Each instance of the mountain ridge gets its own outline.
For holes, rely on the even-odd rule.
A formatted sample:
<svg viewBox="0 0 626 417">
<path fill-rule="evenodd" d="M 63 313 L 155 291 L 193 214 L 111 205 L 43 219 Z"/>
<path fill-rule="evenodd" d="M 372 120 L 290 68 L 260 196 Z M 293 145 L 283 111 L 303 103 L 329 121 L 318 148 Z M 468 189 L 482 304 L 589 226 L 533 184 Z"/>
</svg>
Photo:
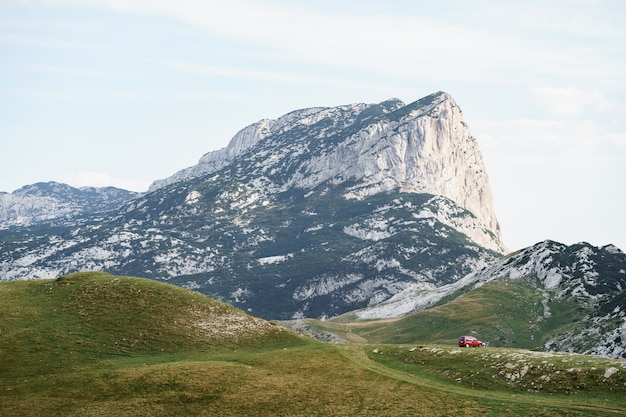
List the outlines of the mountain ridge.
<svg viewBox="0 0 626 417">
<path fill-rule="evenodd" d="M 120 275 L 146 276 L 192 288 L 266 318 L 328 317 L 382 302 L 416 282 L 439 286 L 449 284 L 504 253 L 481 153 L 464 120 L 459 107 L 447 93 L 439 92 L 406 105 L 396 98 L 379 103 L 295 110 L 273 121 L 265 120 L 242 129 L 225 149 L 204 155 L 199 166 L 174 175 L 172 182 L 136 197 L 105 215 L 62 224 L 51 230 L 44 224 L 22 229 L 10 229 L 0 234 L 0 280 L 59 276 L 81 270 L 104 270 Z"/>
<path fill-rule="evenodd" d="M 266 192 L 280 192 L 292 188 L 313 189 L 325 183 L 336 185 L 351 182 L 355 184 L 346 191 L 346 198 L 360 198 L 381 192 L 396 190 L 439 195 L 449 198 L 473 213 L 481 224 L 476 231 L 470 233 L 471 237 L 481 245 L 500 252 L 506 252 L 493 208 L 493 200 L 481 152 L 462 116 L 460 108 L 448 93 L 437 92 L 407 105 L 395 98 L 376 104 L 357 104 L 328 108 L 318 107 L 293 111 L 275 120 L 265 119 L 243 129 L 235 135 L 227 147 L 204 155 L 197 165 L 180 171 L 167 179 L 155 181 L 149 189 L 153 191 L 172 183 L 211 174 L 230 164 L 247 164 L 246 170 L 255 172 L 256 182 L 253 187 L 262 189 Z M 275 179 L 277 169 L 288 172 L 286 177 Z M 261 145 L 272 138 L 279 143 Z M 282 148 L 282 152 L 268 151 L 268 146 L 272 149 Z M 479 230 L 481 227 L 489 231 L 487 235 Z M 298 158 L 305 153 L 306 159 Z"/>
<path fill-rule="evenodd" d="M 351 312 L 362 319 L 411 314 L 473 291 L 493 279 L 523 277 L 548 298 L 580 301 L 582 310 L 576 316 L 587 328 L 570 328 L 548 342 L 553 348 L 564 349 L 566 341 L 576 337 L 572 329 L 587 335 L 576 343 L 576 349 L 618 355 L 624 320 L 621 308 L 624 262 L 623 253 L 612 245 L 597 249 L 585 244 L 574 247 L 547 241 L 507 255 L 493 207 L 490 188 L 481 153 L 456 103 L 448 93 L 438 92 L 406 105 L 397 98 L 374 104 L 357 104 L 296 110 L 274 120 L 264 119 L 241 130 L 225 148 L 205 154 L 196 165 L 154 183 L 150 193 L 122 194 L 116 201 L 114 190 L 102 191 L 97 205 L 85 205 L 99 192 L 51 183 L 25 187 L 19 192 L 40 201 L 54 197 L 79 206 L 58 216 L 35 218 L 33 222 L 0 229 L 0 281 L 56 277 L 83 270 L 105 271 L 118 275 L 147 277 L 192 289 L 266 319 L 332 318 Z M 603 341 L 586 330 L 602 328 Z M 564 295 L 554 291 L 563 286 Z"/>
<path fill-rule="evenodd" d="M 66 184 L 50 181 L 26 185 L 10 193 L 0 193 L 0 229 L 12 226 L 27 226 L 44 222 L 62 222 L 66 220 L 72 220 L 83 215 L 90 215 L 107 212 L 118 208 L 127 202 L 142 194 L 114 187 L 83 187 L 77 188 Z"/>
</svg>

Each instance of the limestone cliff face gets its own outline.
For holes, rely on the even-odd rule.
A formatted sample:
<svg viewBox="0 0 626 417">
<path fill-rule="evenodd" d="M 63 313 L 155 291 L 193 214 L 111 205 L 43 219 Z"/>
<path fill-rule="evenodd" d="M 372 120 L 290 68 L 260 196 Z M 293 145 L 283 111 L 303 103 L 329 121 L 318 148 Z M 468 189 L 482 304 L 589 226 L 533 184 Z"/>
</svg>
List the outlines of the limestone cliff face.
<svg viewBox="0 0 626 417">
<path fill-rule="evenodd" d="M 303 165 L 303 169 L 295 175 L 290 182 L 293 186 L 311 188 L 325 181 L 343 179 L 357 179 L 358 183 L 346 196 L 355 198 L 395 189 L 399 189 L 409 192 L 429 193 L 446 197 L 471 212 L 501 241 L 499 227 L 493 208 L 493 200 L 481 152 L 467 125 L 463 120 L 460 108 L 448 94 L 441 93 L 434 96 L 431 104 L 424 107 L 409 105 L 416 108 L 398 120 L 385 119 L 367 126 L 340 144 L 329 154 L 312 158 Z"/>
<path fill-rule="evenodd" d="M 480 245 L 501 252 L 505 251 L 494 211 L 491 191 L 481 152 L 464 119 L 461 110 L 450 94 L 439 92 L 407 105 L 395 98 L 378 104 L 356 104 L 327 108 L 313 108 L 294 111 L 276 120 L 262 120 L 241 130 L 226 148 L 205 154 L 197 165 L 183 170 L 166 179 L 157 181 L 150 188 L 154 190 L 184 179 L 212 173 L 236 162 L 255 182 L 258 191 L 265 194 L 295 188 L 311 189 L 326 183 L 335 184 L 349 184 L 344 197 L 358 199 L 378 193 L 395 190 L 420 193 L 428 193 L 448 198 L 474 215 L 473 224 L 463 226 L 464 232 Z M 284 173 L 278 179 L 276 172 Z"/>
</svg>

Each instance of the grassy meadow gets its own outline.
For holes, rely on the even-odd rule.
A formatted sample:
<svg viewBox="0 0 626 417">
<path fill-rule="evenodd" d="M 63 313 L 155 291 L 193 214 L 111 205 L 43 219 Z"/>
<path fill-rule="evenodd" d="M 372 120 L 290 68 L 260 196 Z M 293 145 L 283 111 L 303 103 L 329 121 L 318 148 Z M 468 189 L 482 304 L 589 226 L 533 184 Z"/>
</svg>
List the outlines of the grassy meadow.
<svg viewBox="0 0 626 417">
<path fill-rule="evenodd" d="M 578 325 L 582 310 L 573 300 L 551 300 L 543 305 L 544 295 L 538 289 L 523 281 L 502 280 L 486 284 L 461 297 L 455 298 L 460 294 L 455 294 L 441 301 L 432 308 L 398 318 L 373 320 L 357 320 L 355 314 L 350 313 L 325 321 L 308 319 L 299 324 L 314 334 L 331 333 L 348 341 L 370 343 L 430 343 L 451 345 L 456 344 L 460 335 L 473 335 L 486 342 L 491 347 L 510 347 L 528 349 L 540 349 L 549 337 L 566 328 L 574 328 Z"/>
<path fill-rule="evenodd" d="M 415 416 L 502 416 L 519 415 L 550 416 L 626 415 L 626 362 L 616 360 L 502 348 L 459 349 L 453 345 L 362 343 L 328 344 L 300 335 L 279 325 L 260 320 L 194 292 L 149 280 L 98 273 L 79 273 L 53 280 L 0 283 L 0 416 Z"/>
</svg>

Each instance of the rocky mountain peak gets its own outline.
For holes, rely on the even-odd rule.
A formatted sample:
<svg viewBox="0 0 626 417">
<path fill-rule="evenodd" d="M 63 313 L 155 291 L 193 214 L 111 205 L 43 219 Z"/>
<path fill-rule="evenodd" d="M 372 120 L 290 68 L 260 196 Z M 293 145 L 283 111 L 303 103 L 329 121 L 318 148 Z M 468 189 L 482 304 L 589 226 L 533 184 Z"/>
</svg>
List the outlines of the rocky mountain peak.
<svg viewBox="0 0 626 417">
<path fill-rule="evenodd" d="M 235 135 L 227 147 L 204 155 L 197 165 L 182 170 L 168 178 L 154 182 L 149 190 L 153 191 L 178 181 L 214 173 L 236 162 L 256 190 L 262 194 L 284 191 L 291 188 L 312 189 L 326 183 L 334 185 L 347 184 L 345 197 L 359 199 L 382 192 L 398 191 L 433 194 L 448 198 L 474 215 L 479 223 L 469 235 L 477 244 L 504 253 L 499 227 L 493 208 L 492 196 L 481 152 L 465 121 L 460 108 L 451 96 L 444 92 L 437 92 L 407 105 L 395 98 L 375 104 L 360 103 L 333 107 L 316 107 L 293 111 L 276 119 L 264 119 L 243 129 Z"/>
<path fill-rule="evenodd" d="M 347 312 L 362 319 L 398 317 L 479 291 L 500 291 L 504 286 L 518 298 L 528 298 L 517 311 L 523 313 L 527 340 L 541 340 L 542 348 L 624 357 L 625 322 L 626 255 L 612 244 L 599 248 L 584 243 L 568 246 L 549 240 L 505 256 L 482 157 L 456 102 L 447 93 L 439 92 L 408 104 L 394 98 L 375 104 L 362 103 L 296 110 L 276 119 L 264 119 L 241 130 L 224 149 L 205 154 L 197 164 L 153 185 L 152 191 L 142 195 L 112 188 L 77 188 L 55 183 L 32 184 L 10 194 L 0 192 L 0 281 L 57 277 L 80 270 L 105 271 L 124 276 L 144 276 L 192 289 L 269 319 L 330 318 Z M 507 343 L 508 334 L 519 334 L 518 326 L 510 332 L 494 322 L 500 339 Z"/>
</svg>

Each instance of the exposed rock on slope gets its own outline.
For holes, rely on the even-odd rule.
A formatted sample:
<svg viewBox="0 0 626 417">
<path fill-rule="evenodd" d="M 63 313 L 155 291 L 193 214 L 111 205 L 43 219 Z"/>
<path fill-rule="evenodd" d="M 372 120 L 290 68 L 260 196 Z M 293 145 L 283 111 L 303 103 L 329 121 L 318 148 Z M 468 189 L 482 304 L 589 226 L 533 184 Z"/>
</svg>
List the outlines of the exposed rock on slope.
<svg viewBox="0 0 626 417">
<path fill-rule="evenodd" d="M 395 99 L 380 103 L 297 110 L 274 120 L 262 120 L 241 130 L 226 148 L 203 155 L 198 164 L 154 183 L 146 195 L 135 195 L 118 190 L 79 190 L 59 184 L 37 184 L 0 197 L 1 219 L 22 225 L 37 223 L 36 227 L 11 227 L 0 231 L 0 281 L 61 276 L 79 270 L 105 270 L 120 275 L 144 276 L 196 290 L 268 319 L 285 319 L 307 317 L 327 318 L 358 309 L 360 318 L 395 317 L 430 307 L 447 296 L 453 297 L 495 280 L 523 280 L 544 298 L 536 307 L 548 316 L 553 301 L 572 317 L 560 333 L 551 333 L 546 348 L 624 357 L 626 335 L 624 294 L 626 270 L 624 254 L 612 245 L 598 249 L 586 244 L 567 246 L 547 241 L 502 258 L 503 247 L 482 157 L 455 101 L 446 93 L 439 92 L 407 105 Z"/>
<path fill-rule="evenodd" d="M 626 310 L 626 254 L 614 246 L 610 245 L 598 248 L 585 243 L 568 246 L 552 241 L 544 241 L 494 262 L 484 268 L 472 273 L 453 283 L 438 287 L 426 284 L 415 284 L 381 304 L 356 312 L 356 316 L 363 319 L 399 317 L 411 312 L 423 310 L 436 304 L 445 297 L 467 293 L 490 282 L 522 281 L 539 290 L 542 298 L 539 310 L 543 307 L 543 315 L 535 319 L 540 323 L 550 319 L 549 332 L 545 336 L 544 349 L 626 358 Z M 551 318 L 557 308 L 560 318 L 555 321 Z M 494 328 L 503 325 L 494 323 Z"/>
<path fill-rule="evenodd" d="M 329 317 L 382 302 L 415 285 L 443 287 L 494 260 L 504 251 L 480 152 L 454 100 L 447 94 L 439 92 L 408 105 L 394 99 L 377 104 L 362 104 L 298 110 L 274 120 L 263 120 L 238 132 L 227 148 L 204 155 L 198 164 L 153 185 L 150 192 L 134 199 L 108 216 L 82 222 L 75 227 L 6 231 L 0 240 L 0 280 L 57 276 L 80 270 L 106 270 L 115 274 L 151 277 L 192 288 L 266 318 Z"/>
<path fill-rule="evenodd" d="M 360 198 L 382 192 L 396 190 L 444 196 L 475 215 L 480 226 L 467 234 L 477 243 L 492 250 L 504 251 L 498 223 L 493 208 L 492 196 L 481 152 L 462 116 L 460 108 L 448 93 L 439 92 L 407 105 L 395 98 L 378 104 L 357 104 L 328 108 L 313 108 L 294 111 L 276 120 L 263 120 L 240 131 L 226 148 L 203 155 L 197 165 L 178 172 L 169 178 L 152 183 L 151 191 L 175 182 L 216 172 L 228 165 L 237 165 L 245 170 L 246 176 L 254 175 L 264 191 L 284 191 L 292 188 L 313 189 L 323 184 L 352 184 L 346 190 L 346 198 Z M 282 175 L 278 182 L 275 178 L 277 173 Z"/>
<path fill-rule="evenodd" d="M 544 241 L 497 262 L 475 274 L 479 283 L 502 277 L 515 280 L 520 279 L 528 280 L 544 291 L 545 300 L 543 305 L 547 306 L 547 300 L 567 300 L 577 305 L 580 316 L 575 318 L 575 323 L 564 327 L 561 333 L 544 344 L 547 349 L 626 358 L 626 277 L 626 254 L 612 244 L 600 248 L 584 243 L 568 246 L 550 241 Z M 549 308 L 544 314 L 551 314 Z"/>
<path fill-rule="evenodd" d="M 128 191 L 113 187 L 104 187 L 100 188 L 92 187 L 75 188 L 68 185 L 54 182 L 47 182 L 27 185 L 11 193 L 0 193 L 0 227 L 17 226 L 25 226 L 45 222 L 75 221 L 78 216 L 101 213 L 115 209 L 139 195 L 139 193 Z"/>
</svg>

